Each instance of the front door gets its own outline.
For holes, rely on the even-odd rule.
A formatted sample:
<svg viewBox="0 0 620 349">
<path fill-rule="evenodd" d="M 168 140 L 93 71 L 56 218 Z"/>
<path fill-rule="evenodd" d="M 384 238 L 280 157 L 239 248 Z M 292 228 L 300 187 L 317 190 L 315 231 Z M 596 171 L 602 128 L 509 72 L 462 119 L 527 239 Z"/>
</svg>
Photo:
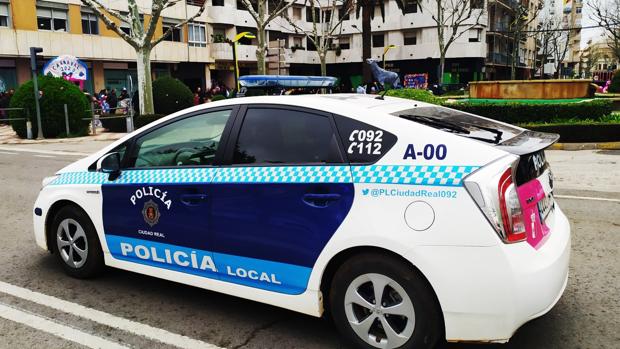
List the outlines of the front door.
<svg viewBox="0 0 620 349">
<path fill-rule="evenodd" d="M 103 219 L 106 242 L 113 258 L 217 279 L 217 273 L 210 250 L 211 244 L 209 237 L 209 194 L 222 134 L 232 123 L 232 108 L 213 111 L 205 111 L 166 123 L 138 136 L 126 152 L 123 162 L 126 166 L 119 178 L 104 183 L 102 187 L 103 201 Z"/>
<path fill-rule="evenodd" d="M 344 162 L 331 115 L 301 109 L 263 106 L 247 107 L 246 114 L 235 123 L 227 151 L 227 163 L 216 171 L 209 196 L 212 202 L 211 221 L 214 257 L 222 280 L 286 294 L 299 294 L 305 291 L 312 267 L 324 247 L 343 221 L 352 205 L 354 192 L 349 166 Z"/>
</svg>

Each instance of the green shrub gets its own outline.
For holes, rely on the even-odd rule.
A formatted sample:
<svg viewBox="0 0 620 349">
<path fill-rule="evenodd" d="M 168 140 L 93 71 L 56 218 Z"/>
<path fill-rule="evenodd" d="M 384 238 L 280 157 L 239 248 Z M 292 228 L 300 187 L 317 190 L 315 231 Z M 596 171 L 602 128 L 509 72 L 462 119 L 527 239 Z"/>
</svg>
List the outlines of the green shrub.
<svg viewBox="0 0 620 349">
<path fill-rule="evenodd" d="M 63 79 L 49 76 L 39 76 L 38 81 L 42 95 L 39 100 L 43 132 L 43 136 L 47 138 L 55 138 L 66 134 L 64 104 L 67 104 L 69 120 L 69 127 L 71 135 L 80 135 L 87 134 L 89 121 L 81 119 L 89 117 L 89 103 L 87 98 L 76 85 Z M 36 137 L 38 130 L 35 107 L 33 81 L 31 80 L 20 86 L 11 100 L 10 108 L 25 108 L 27 111 L 10 111 L 10 118 L 30 118 L 32 126 L 32 134 Z M 19 137 L 27 138 L 26 121 L 12 121 L 11 125 Z"/>
<path fill-rule="evenodd" d="M 110 132 L 127 132 L 126 123 L 126 118 L 122 117 L 123 118 L 101 119 L 103 127 L 107 129 Z M 153 114 L 151 115 L 140 115 L 134 116 L 134 128 L 137 129 L 146 125 L 163 117 L 165 115 L 157 114 Z"/>
<path fill-rule="evenodd" d="M 171 77 L 166 76 L 159 78 L 153 82 L 153 96 L 155 111 L 158 114 L 167 115 L 193 106 L 193 95 L 190 89 L 181 81 Z"/>
<path fill-rule="evenodd" d="M 214 95 L 211 99 L 212 103 L 213 102 L 221 100 L 225 100 L 226 98 L 226 96 L 219 94 L 218 95 Z"/>
<path fill-rule="evenodd" d="M 534 122 L 549 122 L 555 120 L 562 120 L 575 119 L 579 120 L 590 119 L 600 119 L 612 113 L 612 101 L 608 100 L 599 99 L 584 102 L 572 103 L 561 103 L 531 104 L 514 102 L 500 103 L 489 103 L 471 104 L 467 102 L 460 102 L 445 104 L 448 107 L 460 110 L 470 113 L 513 124 L 518 124 Z"/>
<path fill-rule="evenodd" d="M 611 83 L 609 87 L 608 92 L 613 93 L 619 93 L 620 91 L 620 70 L 616 70 L 613 75 Z"/>
<path fill-rule="evenodd" d="M 435 96 L 430 92 L 426 90 L 415 89 L 407 88 L 401 89 L 393 89 L 388 91 L 386 95 L 388 96 L 397 97 L 408 99 L 434 104 L 441 104 L 441 99 Z"/>
</svg>

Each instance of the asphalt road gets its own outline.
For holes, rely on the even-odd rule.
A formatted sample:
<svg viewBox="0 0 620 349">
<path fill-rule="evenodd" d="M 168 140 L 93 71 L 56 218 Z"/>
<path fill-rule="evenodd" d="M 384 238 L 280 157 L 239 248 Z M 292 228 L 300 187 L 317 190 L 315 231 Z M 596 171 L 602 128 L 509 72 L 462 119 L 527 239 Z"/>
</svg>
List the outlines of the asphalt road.
<svg viewBox="0 0 620 349">
<path fill-rule="evenodd" d="M 326 321 L 278 308 L 120 270 L 109 270 L 100 278 L 83 281 L 67 277 L 51 255 L 39 249 L 34 242 L 31 219 L 32 206 L 40 188 L 41 179 L 79 157 L 64 154 L 24 152 L 24 146 L 1 146 L 0 154 L 0 348 L 78 348 L 83 346 L 76 343 L 100 343 L 104 348 L 119 344 L 130 347 L 166 348 L 170 346 L 149 338 L 163 338 L 200 341 L 195 343 L 230 348 L 345 348 L 334 328 Z M 618 253 L 620 239 L 620 152 L 550 152 L 549 157 L 555 170 L 558 202 L 570 219 L 573 231 L 573 246 L 570 276 L 565 294 L 550 313 L 523 326 L 506 345 L 445 344 L 443 348 L 616 348 L 620 340 L 620 281 L 620 259 Z M 48 296 L 87 307 L 86 315 L 79 315 L 82 308 L 72 311 L 74 305 L 58 305 L 59 300 L 44 298 Z M 612 199 L 612 201 L 563 198 L 561 195 Z M 103 311 L 108 314 L 92 313 L 92 309 Z M 27 289 L 12 289 L 10 284 Z M 126 328 L 122 325 L 128 320 L 132 321 Z"/>
</svg>

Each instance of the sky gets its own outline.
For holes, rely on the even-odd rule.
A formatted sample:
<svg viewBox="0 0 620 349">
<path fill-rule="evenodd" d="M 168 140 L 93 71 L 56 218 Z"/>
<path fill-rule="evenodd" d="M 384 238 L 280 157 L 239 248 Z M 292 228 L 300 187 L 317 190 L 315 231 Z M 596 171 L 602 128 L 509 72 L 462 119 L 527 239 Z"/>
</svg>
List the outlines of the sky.
<svg viewBox="0 0 620 349">
<path fill-rule="evenodd" d="M 584 2 L 586 3 L 583 10 L 582 25 L 584 27 L 595 25 L 598 23 L 591 19 L 592 13 L 590 6 L 589 7 L 587 3 L 596 2 L 604 4 L 609 2 L 609 0 L 585 0 Z M 587 46 L 587 42 L 592 38 L 594 42 L 601 38 L 601 36 L 605 31 L 601 28 L 597 28 L 595 29 L 583 29 L 582 34 L 581 47 L 583 48 Z"/>
</svg>

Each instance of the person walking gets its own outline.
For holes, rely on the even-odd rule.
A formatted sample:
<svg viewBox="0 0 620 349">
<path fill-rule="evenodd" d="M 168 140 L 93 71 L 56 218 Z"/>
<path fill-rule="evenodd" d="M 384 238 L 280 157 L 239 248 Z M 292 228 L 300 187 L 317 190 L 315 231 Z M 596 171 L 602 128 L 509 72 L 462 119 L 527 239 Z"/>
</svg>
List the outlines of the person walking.
<svg viewBox="0 0 620 349">
<path fill-rule="evenodd" d="M 112 89 L 109 94 L 107 100 L 109 107 L 110 111 L 112 114 L 116 114 L 116 109 L 118 105 L 118 100 L 116 92 L 116 89 Z"/>
</svg>

